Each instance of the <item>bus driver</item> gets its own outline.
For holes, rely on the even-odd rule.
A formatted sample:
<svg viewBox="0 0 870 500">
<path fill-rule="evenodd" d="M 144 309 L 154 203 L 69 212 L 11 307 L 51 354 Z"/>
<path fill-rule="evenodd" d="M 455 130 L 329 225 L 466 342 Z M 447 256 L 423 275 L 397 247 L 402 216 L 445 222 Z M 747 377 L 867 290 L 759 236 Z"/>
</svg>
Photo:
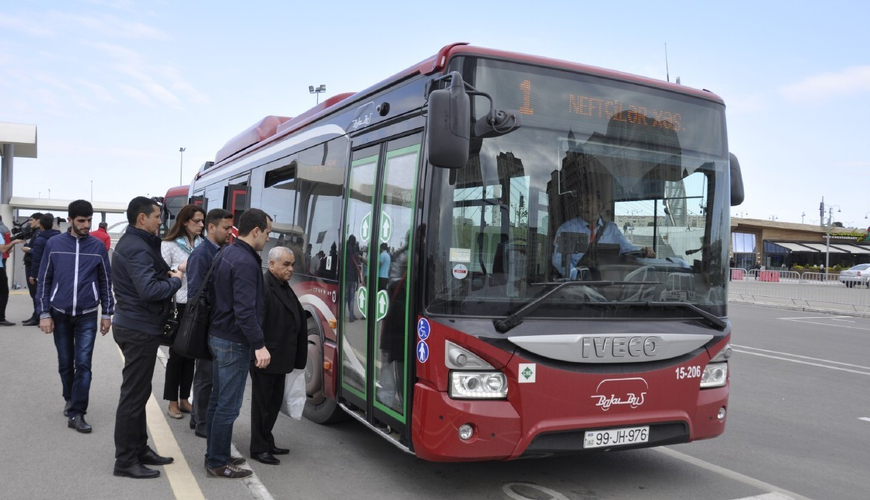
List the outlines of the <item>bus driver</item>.
<svg viewBox="0 0 870 500">
<path fill-rule="evenodd" d="M 629 241 L 609 216 L 612 211 L 602 194 L 610 192 L 610 174 L 598 172 L 592 174 L 585 168 L 581 168 L 582 182 L 575 184 L 578 188 L 565 198 L 569 204 L 569 213 L 577 215 L 562 224 L 556 231 L 552 261 L 554 267 L 561 276 L 572 279 L 578 279 L 578 268 L 585 266 L 581 261 L 587 252 L 599 245 L 619 245 L 619 254 L 638 253 L 644 257 L 651 258 L 656 256 L 652 248 L 636 246 Z M 563 255 L 570 255 L 570 264 L 567 270 L 563 260 Z"/>
</svg>

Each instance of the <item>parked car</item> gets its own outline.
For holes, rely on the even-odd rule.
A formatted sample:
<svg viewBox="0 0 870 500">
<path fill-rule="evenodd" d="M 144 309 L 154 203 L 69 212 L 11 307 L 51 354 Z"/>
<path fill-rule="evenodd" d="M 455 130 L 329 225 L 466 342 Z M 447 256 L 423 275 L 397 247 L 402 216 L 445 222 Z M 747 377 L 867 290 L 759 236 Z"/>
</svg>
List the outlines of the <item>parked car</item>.
<svg viewBox="0 0 870 500">
<path fill-rule="evenodd" d="M 859 264 L 847 270 L 841 271 L 839 275 L 839 281 L 843 283 L 848 287 L 853 287 L 856 285 L 870 287 L 870 264 Z"/>
</svg>

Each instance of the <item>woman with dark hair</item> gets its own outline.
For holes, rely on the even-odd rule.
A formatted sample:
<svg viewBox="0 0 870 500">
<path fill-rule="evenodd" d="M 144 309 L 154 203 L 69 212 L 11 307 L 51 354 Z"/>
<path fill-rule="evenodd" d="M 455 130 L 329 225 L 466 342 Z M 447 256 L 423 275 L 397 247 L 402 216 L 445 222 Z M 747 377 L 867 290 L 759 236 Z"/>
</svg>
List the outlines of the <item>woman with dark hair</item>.
<svg viewBox="0 0 870 500">
<path fill-rule="evenodd" d="M 164 238 L 161 247 L 162 257 L 172 270 L 186 272 L 182 279 L 182 285 L 175 296 L 179 322 L 184 313 L 188 296 L 186 266 L 188 258 L 195 247 L 203 241 L 202 235 L 206 213 L 201 207 L 189 203 L 180 210 L 174 224 Z M 189 413 L 193 410 L 189 401 L 194 372 L 195 360 L 178 354 L 170 346 L 165 375 L 164 399 L 169 401 L 168 412 L 169 416 L 176 419 L 183 418 L 182 412 Z"/>
</svg>

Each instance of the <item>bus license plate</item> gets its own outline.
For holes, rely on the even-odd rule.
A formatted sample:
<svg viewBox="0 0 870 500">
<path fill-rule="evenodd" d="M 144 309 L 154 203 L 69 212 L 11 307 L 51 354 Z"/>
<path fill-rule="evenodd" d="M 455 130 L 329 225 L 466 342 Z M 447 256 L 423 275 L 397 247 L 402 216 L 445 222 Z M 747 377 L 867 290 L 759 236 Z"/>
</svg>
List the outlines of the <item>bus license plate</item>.
<svg viewBox="0 0 870 500">
<path fill-rule="evenodd" d="M 595 431 L 586 431 L 584 439 L 584 449 L 627 445 L 648 442 L 649 436 L 649 426 L 637 427 L 616 429 Z"/>
</svg>

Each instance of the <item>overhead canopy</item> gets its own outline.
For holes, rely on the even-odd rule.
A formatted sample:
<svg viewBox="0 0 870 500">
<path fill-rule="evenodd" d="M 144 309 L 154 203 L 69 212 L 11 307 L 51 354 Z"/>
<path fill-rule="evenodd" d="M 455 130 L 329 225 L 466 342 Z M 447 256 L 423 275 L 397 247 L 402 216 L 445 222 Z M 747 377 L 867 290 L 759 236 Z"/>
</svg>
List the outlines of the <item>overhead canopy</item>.
<svg viewBox="0 0 870 500">
<path fill-rule="evenodd" d="M 802 245 L 818 250 L 820 252 L 827 252 L 827 247 L 825 244 L 817 243 L 803 243 Z M 839 249 L 831 244 L 829 253 L 850 253 L 845 250 Z"/>
<path fill-rule="evenodd" d="M 24 124 L 19 124 L 4 122 L 0 122 L 0 146 L 8 144 L 13 145 L 13 156 L 21 158 L 37 158 L 37 130 L 36 125 Z M 0 153 L 2 153 L 2 147 L 0 147 Z"/>
<path fill-rule="evenodd" d="M 856 245 L 837 243 L 836 247 L 844 250 L 849 252 L 853 254 L 870 254 L 870 248 Z M 831 248 L 834 248 L 833 244 Z"/>
<path fill-rule="evenodd" d="M 800 244 L 788 242 L 770 242 L 785 249 L 791 252 L 809 252 L 816 253 L 819 251 L 812 248 L 808 248 Z"/>
</svg>

